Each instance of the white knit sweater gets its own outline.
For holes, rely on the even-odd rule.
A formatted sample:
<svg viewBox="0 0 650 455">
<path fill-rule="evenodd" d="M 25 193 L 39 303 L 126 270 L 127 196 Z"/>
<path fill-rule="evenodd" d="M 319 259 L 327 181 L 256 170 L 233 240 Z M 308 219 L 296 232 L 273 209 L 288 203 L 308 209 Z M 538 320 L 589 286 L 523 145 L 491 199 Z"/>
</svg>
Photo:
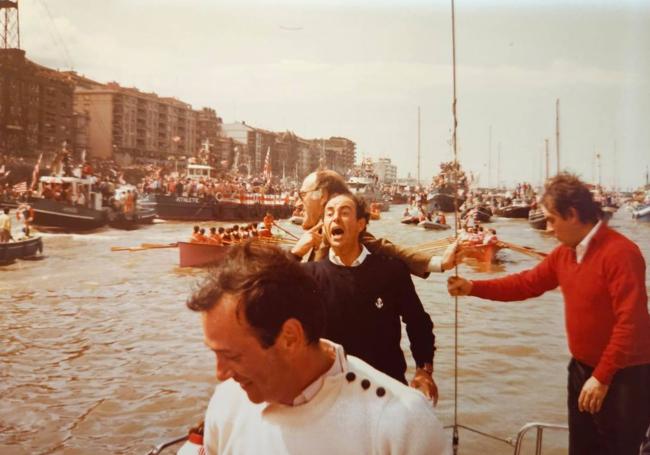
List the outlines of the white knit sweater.
<svg viewBox="0 0 650 455">
<path fill-rule="evenodd" d="M 407 387 L 375 369 L 356 357 L 347 356 L 343 373 L 326 377 L 322 388 L 311 401 L 296 407 L 268 403 L 254 404 L 249 401 L 246 394 L 235 381 L 229 380 L 217 386 L 206 413 L 204 445 L 209 455 L 310 454 L 336 455 L 387 454 L 413 455 L 417 454 L 446 455 L 451 453 L 449 441 L 431 405 L 419 391 Z"/>
</svg>

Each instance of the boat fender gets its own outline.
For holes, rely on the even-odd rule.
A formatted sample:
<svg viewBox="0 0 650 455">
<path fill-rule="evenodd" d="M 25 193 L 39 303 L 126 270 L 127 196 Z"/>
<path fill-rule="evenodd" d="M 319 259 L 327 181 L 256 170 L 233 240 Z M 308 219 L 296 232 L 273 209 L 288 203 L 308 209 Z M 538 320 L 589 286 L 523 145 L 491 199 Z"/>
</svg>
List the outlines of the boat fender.
<svg viewBox="0 0 650 455">
<path fill-rule="evenodd" d="M 222 193 L 218 192 L 220 193 L 217 193 L 215 197 L 218 202 L 220 202 L 223 196 L 222 197 Z"/>
</svg>

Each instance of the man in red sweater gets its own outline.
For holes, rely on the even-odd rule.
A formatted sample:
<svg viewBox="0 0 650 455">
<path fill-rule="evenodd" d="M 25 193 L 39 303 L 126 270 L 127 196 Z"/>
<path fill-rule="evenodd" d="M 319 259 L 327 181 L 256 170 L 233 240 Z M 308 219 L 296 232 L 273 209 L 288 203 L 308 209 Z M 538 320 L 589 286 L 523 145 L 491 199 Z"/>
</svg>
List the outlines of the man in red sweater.
<svg viewBox="0 0 650 455">
<path fill-rule="evenodd" d="M 543 210 L 560 244 L 534 269 L 492 280 L 470 281 L 460 277 L 450 277 L 448 281 L 449 294 L 459 296 L 468 295 L 498 301 L 519 301 L 538 296 L 560 286 L 564 297 L 566 326 L 569 349 L 572 355 L 568 370 L 569 455 L 636 455 L 650 420 L 650 319 L 645 281 L 645 262 L 637 245 L 599 220 L 601 212 L 588 188 L 575 176 L 563 173 L 553 178 L 547 185 L 543 200 Z"/>
</svg>

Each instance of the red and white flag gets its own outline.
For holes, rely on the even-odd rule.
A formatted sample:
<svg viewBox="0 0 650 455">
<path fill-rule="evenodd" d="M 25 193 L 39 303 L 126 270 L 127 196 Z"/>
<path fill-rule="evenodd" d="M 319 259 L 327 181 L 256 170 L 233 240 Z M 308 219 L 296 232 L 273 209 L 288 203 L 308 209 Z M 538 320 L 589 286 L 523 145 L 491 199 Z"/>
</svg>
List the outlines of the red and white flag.
<svg viewBox="0 0 650 455">
<path fill-rule="evenodd" d="M 270 153 L 270 145 L 267 149 L 267 153 L 265 159 L 263 171 L 263 175 L 266 180 L 269 181 L 271 180 L 272 176 L 271 160 Z"/>
<path fill-rule="evenodd" d="M 43 156 L 43 153 L 41 153 L 35 165 L 32 176 L 32 180 L 30 186 L 30 190 L 33 190 L 37 181 L 40 168 L 41 161 Z"/>
<path fill-rule="evenodd" d="M 28 189 L 26 181 L 24 181 L 19 183 L 18 183 L 13 186 L 12 189 L 15 193 L 24 193 L 28 191 Z"/>
</svg>

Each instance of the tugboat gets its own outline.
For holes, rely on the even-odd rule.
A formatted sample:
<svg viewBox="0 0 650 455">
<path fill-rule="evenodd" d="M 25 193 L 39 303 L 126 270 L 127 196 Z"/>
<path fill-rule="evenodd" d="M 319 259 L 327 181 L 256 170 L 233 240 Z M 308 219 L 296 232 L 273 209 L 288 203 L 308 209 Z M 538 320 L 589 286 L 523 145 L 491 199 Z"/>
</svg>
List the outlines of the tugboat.
<svg viewBox="0 0 650 455">
<path fill-rule="evenodd" d="M 84 231 L 96 229 L 107 224 L 109 209 L 102 207 L 102 194 L 92 191 L 92 187 L 95 182 L 93 178 L 81 178 L 66 176 L 43 176 L 39 178 L 38 196 L 29 198 L 29 202 L 34 212 L 33 225 L 45 228 L 51 228 L 69 231 Z"/>
</svg>

